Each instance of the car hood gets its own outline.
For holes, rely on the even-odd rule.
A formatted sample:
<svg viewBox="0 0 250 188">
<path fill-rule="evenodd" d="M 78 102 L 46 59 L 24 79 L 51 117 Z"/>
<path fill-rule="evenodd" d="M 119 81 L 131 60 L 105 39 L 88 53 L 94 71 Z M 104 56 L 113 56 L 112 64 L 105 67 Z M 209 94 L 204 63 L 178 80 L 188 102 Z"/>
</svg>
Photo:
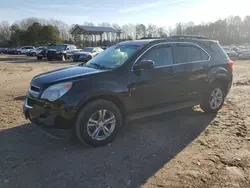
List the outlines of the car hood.
<svg viewBox="0 0 250 188">
<path fill-rule="evenodd" d="M 82 78 L 98 73 L 107 71 L 108 70 L 104 70 L 96 69 L 84 66 L 77 66 L 73 65 L 75 66 L 71 66 L 59 69 L 44 73 L 40 74 L 36 76 L 32 79 L 31 84 L 40 88 L 45 88 L 56 83 L 66 81 Z"/>
<path fill-rule="evenodd" d="M 77 52 L 73 54 L 77 55 L 90 55 L 92 53 L 88 52 Z"/>
</svg>

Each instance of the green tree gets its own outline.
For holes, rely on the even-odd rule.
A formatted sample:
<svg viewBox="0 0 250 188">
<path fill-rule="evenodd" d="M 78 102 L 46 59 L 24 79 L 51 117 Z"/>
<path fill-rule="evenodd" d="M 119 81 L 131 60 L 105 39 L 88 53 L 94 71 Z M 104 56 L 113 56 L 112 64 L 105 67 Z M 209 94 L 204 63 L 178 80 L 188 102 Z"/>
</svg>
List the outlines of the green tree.
<svg viewBox="0 0 250 188">
<path fill-rule="evenodd" d="M 61 42 L 61 40 L 59 36 L 59 32 L 57 28 L 51 25 L 46 25 L 48 26 L 43 26 L 43 28 L 41 30 L 41 40 L 44 44 L 47 43 L 56 43 Z"/>
</svg>

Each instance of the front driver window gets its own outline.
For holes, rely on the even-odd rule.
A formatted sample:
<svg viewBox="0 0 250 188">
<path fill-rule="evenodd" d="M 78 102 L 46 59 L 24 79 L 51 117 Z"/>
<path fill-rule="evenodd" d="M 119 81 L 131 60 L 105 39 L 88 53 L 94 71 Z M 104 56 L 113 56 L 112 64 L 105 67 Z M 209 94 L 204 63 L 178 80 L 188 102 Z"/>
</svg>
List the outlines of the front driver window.
<svg viewBox="0 0 250 188">
<path fill-rule="evenodd" d="M 172 47 L 168 46 L 158 46 L 160 47 L 155 47 L 148 51 L 146 54 L 142 59 L 150 60 L 154 61 L 155 65 L 155 67 L 170 65 L 174 64 L 173 63 L 173 58 Z"/>
</svg>

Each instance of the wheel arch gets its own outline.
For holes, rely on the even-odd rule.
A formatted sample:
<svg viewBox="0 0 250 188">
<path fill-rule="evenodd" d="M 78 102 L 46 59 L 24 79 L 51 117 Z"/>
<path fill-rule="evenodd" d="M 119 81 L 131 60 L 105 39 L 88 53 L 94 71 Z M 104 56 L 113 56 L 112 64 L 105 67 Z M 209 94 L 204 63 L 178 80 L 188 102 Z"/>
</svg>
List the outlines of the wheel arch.
<svg viewBox="0 0 250 188">
<path fill-rule="evenodd" d="M 126 108 L 124 104 L 119 98 L 119 97 L 116 96 L 111 94 L 99 94 L 101 95 L 97 95 L 89 98 L 81 104 L 79 108 L 78 109 L 76 117 L 77 117 L 82 108 L 84 108 L 84 106 L 90 102 L 94 101 L 95 100 L 106 100 L 111 102 L 116 105 L 119 109 L 122 115 L 123 122 L 124 124 L 127 120 L 126 115 L 127 117 L 127 112 Z"/>
<path fill-rule="evenodd" d="M 217 83 L 223 84 L 222 85 L 225 90 L 226 95 L 227 94 L 231 86 L 232 82 L 232 77 L 229 72 L 229 71 L 224 68 L 220 67 L 221 68 L 212 69 L 208 74 L 207 80 L 208 84 Z"/>
</svg>

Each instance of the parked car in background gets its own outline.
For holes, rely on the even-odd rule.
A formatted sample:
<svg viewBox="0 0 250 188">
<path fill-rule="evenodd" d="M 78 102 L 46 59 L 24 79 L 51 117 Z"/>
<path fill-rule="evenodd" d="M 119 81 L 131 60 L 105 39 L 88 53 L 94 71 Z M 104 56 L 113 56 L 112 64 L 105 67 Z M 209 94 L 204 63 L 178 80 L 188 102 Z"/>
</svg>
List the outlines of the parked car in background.
<svg viewBox="0 0 250 188">
<path fill-rule="evenodd" d="M 4 51 L 5 55 L 6 54 L 9 48 L 5 48 Z"/>
<path fill-rule="evenodd" d="M 31 50 L 34 50 L 36 48 L 33 46 L 24 46 L 20 48 L 18 48 L 15 50 L 15 54 L 25 54 Z"/>
<path fill-rule="evenodd" d="M 105 46 L 100 47 L 104 50 L 105 50 L 109 47 Z"/>
<path fill-rule="evenodd" d="M 4 53 L 5 48 L 0 48 L 0 53 Z"/>
<path fill-rule="evenodd" d="M 45 46 L 41 46 L 39 47 L 38 47 L 34 49 L 33 49 L 26 53 L 27 56 L 36 56 L 38 52 L 39 53 L 43 50 L 48 48 Z"/>
<path fill-rule="evenodd" d="M 20 47 L 15 47 L 10 50 L 10 54 L 17 54 L 17 49 Z"/>
<path fill-rule="evenodd" d="M 69 44 L 53 44 L 48 46 L 47 54 L 47 58 L 49 61 L 54 59 L 58 59 L 64 61 L 67 59 L 73 58 L 73 54 L 78 51 L 79 51 L 76 47 L 75 45 Z"/>
<path fill-rule="evenodd" d="M 73 58 L 74 62 L 75 61 L 87 62 L 88 61 L 103 51 L 103 49 L 99 47 L 86 47 L 84 48 L 78 52 L 74 53 Z"/>
<path fill-rule="evenodd" d="M 43 49 L 43 50 L 37 52 L 36 54 L 37 60 L 40 60 L 44 58 L 47 58 L 47 49 Z"/>
<path fill-rule="evenodd" d="M 245 60 L 249 60 L 250 58 L 250 51 L 246 51 L 239 54 L 239 59 Z"/>
<path fill-rule="evenodd" d="M 194 106 L 200 104 L 201 109 L 205 112 L 210 113 L 215 113 L 220 110 L 231 87 L 232 83 L 232 79 L 233 63 L 221 47 L 217 41 L 210 40 L 203 37 L 184 37 L 174 36 L 164 39 L 159 39 L 128 41 L 117 44 L 107 49 L 85 64 L 79 64 L 74 66 L 70 66 L 38 75 L 31 80 L 30 87 L 27 94 L 23 108 L 24 116 L 35 124 L 52 128 L 71 128 L 79 139 L 84 143 L 94 146 L 101 146 L 113 141 L 126 122 L 132 120 Z"/>
<path fill-rule="evenodd" d="M 10 54 L 12 49 L 12 47 L 11 47 L 6 50 L 6 54 Z"/>
<path fill-rule="evenodd" d="M 239 55 L 237 52 L 231 49 L 229 50 L 225 50 L 225 51 L 230 58 L 233 59 L 237 59 Z"/>
</svg>

